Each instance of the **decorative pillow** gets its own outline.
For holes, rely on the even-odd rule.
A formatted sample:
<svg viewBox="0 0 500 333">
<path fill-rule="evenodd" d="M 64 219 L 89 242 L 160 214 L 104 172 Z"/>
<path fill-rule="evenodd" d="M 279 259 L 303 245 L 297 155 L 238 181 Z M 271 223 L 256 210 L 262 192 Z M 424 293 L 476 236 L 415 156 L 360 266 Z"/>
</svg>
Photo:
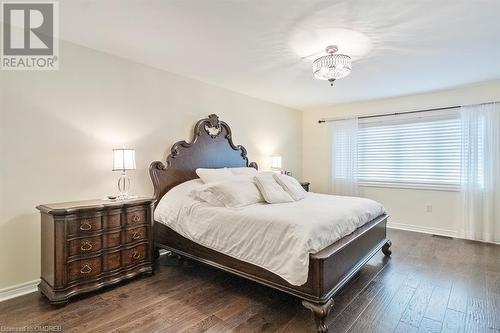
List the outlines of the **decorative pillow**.
<svg viewBox="0 0 500 333">
<path fill-rule="evenodd" d="M 271 203 L 281 203 L 292 202 L 295 200 L 277 183 L 272 174 L 259 174 L 254 177 L 255 182 L 266 202 Z"/>
<path fill-rule="evenodd" d="M 208 183 L 224 181 L 232 178 L 233 176 L 234 178 L 233 173 L 226 168 L 216 168 L 212 169 L 206 168 L 200 168 L 196 169 L 196 174 L 201 178 L 204 183 Z"/>
<path fill-rule="evenodd" d="M 296 201 L 303 199 L 307 193 L 298 181 L 294 178 L 290 176 L 282 174 L 274 174 L 273 176 L 277 183 Z"/>
<path fill-rule="evenodd" d="M 230 171 L 236 176 L 255 176 L 258 172 L 255 168 L 249 167 L 240 167 L 236 168 L 229 168 Z"/>
<path fill-rule="evenodd" d="M 229 208 L 237 208 L 250 205 L 264 201 L 261 194 L 254 181 L 246 179 L 232 179 L 224 181 L 207 184 L 195 192 L 195 194 L 198 198 L 216 206 L 220 206 L 222 205 Z"/>
</svg>

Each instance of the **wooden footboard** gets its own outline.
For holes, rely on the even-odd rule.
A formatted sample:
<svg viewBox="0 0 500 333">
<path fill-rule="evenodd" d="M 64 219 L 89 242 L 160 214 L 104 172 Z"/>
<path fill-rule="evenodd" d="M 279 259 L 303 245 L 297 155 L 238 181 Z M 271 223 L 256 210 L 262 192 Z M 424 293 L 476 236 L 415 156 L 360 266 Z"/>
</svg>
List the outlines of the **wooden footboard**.
<svg viewBox="0 0 500 333">
<path fill-rule="evenodd" d="M 337 293 L 341 287 L 351 279 L 362 267 L 367 262 L 389 241 L 386 237 L 386 226 L 388 215 L 382 215 L 326 248 L 310 257 L 310 269 L 317 272 L 309 275 L 317 285 L 314 288 L 316 298 L 314 301 L 318 303 L 325 303 Z"/>
<path fill-rule="evenodd" d="M 293 295 L 308 301 L 319 304 L 328 302 L 341 287 L 379 250 L 388 242 L 386 235 L 386 227 L 387 215 L 382 215 L 328 247 L 310 257 L 308 280 L 304 285 L 298 286 L 292 285 L 277 275 L 267 270 L 252 264 L 234 258 L 196 243 L 180 235 L 162 223 L 154 222 L 155 246 L 161 248 L 169 250 L 183 257 L 189 258 L 246 278 Z"/>
</svg>

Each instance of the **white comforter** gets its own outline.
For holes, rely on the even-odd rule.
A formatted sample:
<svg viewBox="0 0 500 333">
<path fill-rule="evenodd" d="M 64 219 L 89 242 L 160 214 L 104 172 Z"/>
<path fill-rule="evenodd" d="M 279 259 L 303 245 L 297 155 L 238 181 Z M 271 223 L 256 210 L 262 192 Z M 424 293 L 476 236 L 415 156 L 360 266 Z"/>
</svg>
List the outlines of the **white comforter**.
<svg viewBox="0 0 500 333">
<path fill-rule="evenodd" d="M 238 259 L 266 269 L 278 275 L 293 285 L 302 285 L 307 281 L 309 262 L 309 254 L 318 252 L 373 219 L 384 213 L 384 207 L 375 201 L 363 198 L 308 193 L 304 199 L 296 202 L 277 204 L 262 203 L 237 209 L 231 209 L 223 207 L 215 207 L 194 198 L 187 193 L 190 189 L 202 184 L 196 181 L 191 181 L 193 186 L 184 184 L 187 189 L 180 191 L 171 190 L 162 199 L 156 208 L 154 216 L 155 220 L 165 224 L 183 236 L 200 244 Z"/>
</svg>

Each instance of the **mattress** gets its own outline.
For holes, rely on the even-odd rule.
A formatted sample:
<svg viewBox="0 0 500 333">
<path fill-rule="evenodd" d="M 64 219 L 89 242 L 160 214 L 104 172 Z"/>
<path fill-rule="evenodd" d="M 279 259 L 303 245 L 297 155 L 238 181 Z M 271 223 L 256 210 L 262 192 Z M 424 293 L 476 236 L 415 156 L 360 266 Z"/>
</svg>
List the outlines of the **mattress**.
<svg viewBox="0 0 500 333">
<path fill-rule="evenodd" d="M 192 180 L 177 186 L 168 192 L 160 201 L 154 213 L 154 220 L 166 225 L 181 235 L 199 244 L 243 261 L 256 265 L 276 274 L 292 285 L 302 286 L 307 281 L 310 255 L 319 251 L 350 234 L 358 228 L 385 213 L 384 207 L 378 202 L 365 198 L 329 195 L 309 192 L 304 199 L 295 202 L 276 204 L 258 203 L 253 205 L 235 209 L 213 206 L 194 197 L 192 191 L 203 184 L 200 180 Z"/>
</svg>

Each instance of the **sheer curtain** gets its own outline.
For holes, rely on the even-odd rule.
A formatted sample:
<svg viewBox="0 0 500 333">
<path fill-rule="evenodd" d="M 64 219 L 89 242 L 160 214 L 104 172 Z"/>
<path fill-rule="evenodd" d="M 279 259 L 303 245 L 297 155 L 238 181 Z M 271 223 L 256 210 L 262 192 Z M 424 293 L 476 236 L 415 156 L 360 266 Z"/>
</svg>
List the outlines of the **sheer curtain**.
<svg viewBox="0 0 500 333">
<path fill-rule="evenodd" d="M 330 189 L 331 193 L 340 195 L 355 196 L 359 195 L 358 188 L 358 172 L 357 153 L 358 147 L 357 143 L 358 139 L 358 118 L 335 121 L 329 123 L 329 127 L 331 147 L 331 155 L 330 160 L 331 164 L 330 185 Z"/>
<path fill-rule="evenodd" d="M 462 168 L 461 177 L 463 220 L 462 225 L 462 236 L 469 239 L 493 242 L 500 242 L 500 141 L 498 132 L 500 131 L 500 103 L 490 103 L 486 104 L 466 106 L 461 108 L 462 124 L 462 145 L 461 162 Z"/>
</svg>

